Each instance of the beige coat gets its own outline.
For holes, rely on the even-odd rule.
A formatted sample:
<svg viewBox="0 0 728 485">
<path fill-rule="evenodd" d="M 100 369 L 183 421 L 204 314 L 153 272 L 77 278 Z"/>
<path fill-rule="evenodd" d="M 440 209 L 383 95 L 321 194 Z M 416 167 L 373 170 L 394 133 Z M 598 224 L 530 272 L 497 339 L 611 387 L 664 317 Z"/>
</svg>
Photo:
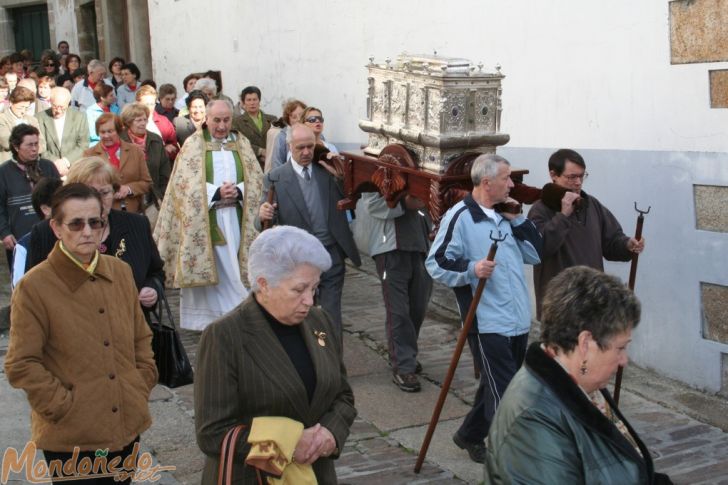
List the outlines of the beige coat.
<svg viewBox="0 0 728 485">
<path fill-rule="evenodd" d="M 10 148 L 9 139 L 17 119 L 11 112 L 11 108 L 8 106 L 0 115 L 0 163 L 4 162 L 12 158 L 12 154 Z M 33 116 L 27 113 L 23 118 L 24 121 L 29 124 L 40 130 L 38 120 Z M 44 153 L 46 150 L 46 146 L 45 137 L 41 131 L 39 138 L 39 153 Z"/>
<path fill-rule="evenodd" d="M 70 452 L 76 445 L 82 450 L 109 449 L 114 452 L 121 449 L 152 424 L 147 399 L 158 377 L 151 346 L 152 334 L 144 318 L 137 296 L 137 291 L 129 265 L 110 256 L 101 255 L 93 277 L 80 268 L 56 246 L 46 260 L 27 273 L 14 290 L 12 300 L 10 340 L 5 362 L 5 370 L 9 383 L 14 387 L 25 390 L 31 407 L 32 439 L 40 449 Z"/>
</svg>

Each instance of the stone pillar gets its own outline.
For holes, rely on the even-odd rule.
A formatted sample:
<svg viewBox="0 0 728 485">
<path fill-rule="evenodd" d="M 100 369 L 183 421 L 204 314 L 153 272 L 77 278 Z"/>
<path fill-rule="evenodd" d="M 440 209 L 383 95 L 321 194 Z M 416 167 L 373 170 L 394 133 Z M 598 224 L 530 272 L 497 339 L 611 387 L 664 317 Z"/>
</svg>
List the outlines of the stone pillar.
<svg viewBox="0 0 728 485">
<path fill-rule="evenodd" d="M 15 40 L 13 32 L 13 22 L 9 10 L 4 8 L 0 8 L 0 56 L 4 56 L 15 52 Z"/>
<path fill-rule="evenodd" d="M 116 0 L 96 0 L 97 24 L 97 30 L 99 49 L 99 55 L 101 59 L 108 61 L 114 57 L 118 56 L 125 59 L 129 59 L 128 47 L 124 35 L 124 27 L 126 11 L 124 2 Z"/>
<path fill-rule="evenodd" d="M 89 2 L 82 4 L 79 3 L 76 8 L 76 20 L 78 36 L 79 54 L 85 63 L 99 56 L 98 49 L 98 45 L 96 27 L 96 16 L 95 5 Z"/>
<path fill-rule="evenodd" d="M 48 0 L 47 4 L 49 20 L 49 31 L 51 43 L 51 48 L 56 49 L 59 41 L 64 40 L 69 42 L 70 52 L 75 53 L 79 53 L 79 46 L 77 32 L 77 24 L 75 3 L 74 0 Z"/>
<path fill-rule="evenodd" d="M 150 39 L 149 16 L 147 0 L 127 0 L 127 18 L 129 47 L 129 59 L 136 63 L 142 73 L 142 80 L 153 78 Z"/>
</svg>

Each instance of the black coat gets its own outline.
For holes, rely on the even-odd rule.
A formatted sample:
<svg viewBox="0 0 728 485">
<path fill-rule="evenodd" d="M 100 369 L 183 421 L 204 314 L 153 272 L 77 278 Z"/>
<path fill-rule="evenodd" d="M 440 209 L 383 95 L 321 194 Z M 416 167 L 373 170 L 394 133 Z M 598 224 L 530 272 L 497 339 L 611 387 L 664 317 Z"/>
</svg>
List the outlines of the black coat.
<svg viewBox="0 0 728 485">
<path fill-rule="evenodd" d="M 32 192 L 32 187 L 26 176 L 26 172 L 20 169 L 12 159 L 0 164 L 0 240 L 12 234 L 19 239 L 30 231 L 33 225 L 37 223 L 39 219 L 31 204 Z M 61 178 L 53 162 L 45 159 L 39 159 L 37 163 L 42 177 Z"/>
<path fill-rule="evenodd" d="M 112 209 L 109 214 L 110 233 L 105 242 L 106 249 L 105 254 L 116 257 L 128 263 L 131 267 L 137 289 L 144 287 L 151 287 L 159 291 L 162 287 L 164 280 L 163 262 L 159 255 L 157 248 L 152 238 L 151 228 L 148 220 L 145 216 Z M 50 226 L 49 221 L 45 220 L 33 226 L 28 257 L 26 263 L 26 272 L 47 258 L 57 240 Z"/>
</svg>

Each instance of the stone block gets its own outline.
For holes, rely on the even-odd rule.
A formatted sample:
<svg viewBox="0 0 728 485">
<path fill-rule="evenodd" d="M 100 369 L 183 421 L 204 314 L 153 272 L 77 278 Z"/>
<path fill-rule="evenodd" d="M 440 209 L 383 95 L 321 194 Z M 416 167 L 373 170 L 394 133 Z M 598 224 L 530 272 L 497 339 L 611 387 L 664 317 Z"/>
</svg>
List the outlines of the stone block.
<svg viewBox="0 0 728 485">
<path fill-rule="evenodd" d="M 676 0 L 669 3 L 671 62 L 675 64 L 728 61 L 728 0 Z"/>
<path fill-rule="evenodd" d="M 722 353 L 721 356 L 721 390 L 720 394 L 728 397 L 728 353 Z"/>
<path fill-rule="evenodd" d="M 722 69 L 720 70 L 710 70 L 709 73 L 710 95 L 710 108 L 728 108 L 728 69 Z"/>
<path fill-rule="evenodd" d="M 701 298 L 703 329 L 703 337 L 707 339 L 726 344 L 728 343 L 728 286 L 714 284 L 701 282 Z"/>
<path fill-rule="evenodd" d="M 702 230 L 721 232 L 728 232 L 728 186 L 694 185 L 694 199 L 696 214 L 696 228 Z"/>
</svg>

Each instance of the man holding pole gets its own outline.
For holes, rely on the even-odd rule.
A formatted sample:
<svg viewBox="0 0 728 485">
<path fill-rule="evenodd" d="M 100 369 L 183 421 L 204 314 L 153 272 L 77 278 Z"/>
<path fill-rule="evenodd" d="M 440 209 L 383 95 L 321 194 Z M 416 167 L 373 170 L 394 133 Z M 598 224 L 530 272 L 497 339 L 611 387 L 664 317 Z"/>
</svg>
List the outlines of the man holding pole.
<svg viewBox="0 0 728 485">
<path fill-rule="evenodd" d="M 603 259 L 614 261 L 630 261 L 634 255 L 642 252 L 644 248 L 644 239 L 631 238 L 625 235 L 613 214 L 594 197 L 583 192 L 582 185 L 588 176 L 584 159 L 579 153 L 570 149 L 559 149 L 550 156 L 548 164 L 550 177 L 553 183 L 544 187 L 542 198 L 533 205 L 528 216 L 536 225 L 543 238 L 542 262 L 534 268 L 534 284 L 538 316 L 540 320 L 541 304 L 548 282 L 563 270 L 572 266 L 583 265 L 603 271 Z"/>
<path fill-rule="evenodd" d="M 496 210 L 496 204 L 514 201 L 507 196 L 513 185 L 510 175 L 510 163 L 501 156 L 485 153 L 474 160 L 471 170 L 474 191 L 444 214 L 439 230 L 426 261 L 427 270 L 435 280 L 454 288 L 461 316 L 465 317 L 473 299 L 473 293 L 481 279 L 487 279 L 484 292 L 478 304 L 468 341 L 476 365 L 480 372 L 480 382 L 472 409 L 453 438 L 456 445 L 466 450 L 473 461 L 483 463 L 485 456 L 485 439 L 496 408 L 508 384 L 524 359 L 531 319 L 529 297 L 522 264 L 538 264 L 542 238 L 533 223 L 522 216 Z M 492 238 L 500 239 L 498 252 L 492 261 L 487 258 Z"/>
</svg>

